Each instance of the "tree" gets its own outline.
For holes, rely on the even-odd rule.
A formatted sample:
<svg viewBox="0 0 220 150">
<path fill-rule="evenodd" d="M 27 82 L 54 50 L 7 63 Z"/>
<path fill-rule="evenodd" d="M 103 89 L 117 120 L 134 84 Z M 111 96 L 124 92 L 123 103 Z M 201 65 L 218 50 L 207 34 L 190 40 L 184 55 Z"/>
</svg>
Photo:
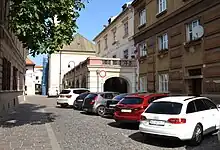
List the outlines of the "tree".
<svg viewBox="0 0 220 150">
<path fill-rule="evenodd" d="M 15 34 L 18 36 L 19 40 L 23 42 L 24 46 L 27 47 L 33 57 L 34 56 L 40 54 L 51 54 L 58 50 L 62 49 L 63 45 L 72 43 L 73 36 L 77 29 L 76 20 L 79 16 L 81 9 L 85 8 L 84 1 L 80 0 L 11 0 L 10 8 L 10 12 L 9 16 L 10 26 Z"/>
</svg>

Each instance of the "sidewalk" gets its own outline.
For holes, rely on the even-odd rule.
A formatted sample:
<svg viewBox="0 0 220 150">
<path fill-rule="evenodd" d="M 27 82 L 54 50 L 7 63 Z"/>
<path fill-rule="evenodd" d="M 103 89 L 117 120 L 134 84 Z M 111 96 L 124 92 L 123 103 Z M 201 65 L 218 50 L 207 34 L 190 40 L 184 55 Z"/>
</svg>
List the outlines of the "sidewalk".
<svg viewBox="0 0 220 150">
<path fill-rule="evenodd" d="M 53 118 L 51 113 L 47 113 L 43 111 L 46 106 L 30 103 L 30 101 L 25 103 L 20 104 L 16 111 L 6 117 L 6 120 L 0 122 L 0 150 L 42 150 L 40 149 L 47 150 L 52 150 L 51 139 L 48 134 L 48 123 L 53 122 Z"/>
</svg>

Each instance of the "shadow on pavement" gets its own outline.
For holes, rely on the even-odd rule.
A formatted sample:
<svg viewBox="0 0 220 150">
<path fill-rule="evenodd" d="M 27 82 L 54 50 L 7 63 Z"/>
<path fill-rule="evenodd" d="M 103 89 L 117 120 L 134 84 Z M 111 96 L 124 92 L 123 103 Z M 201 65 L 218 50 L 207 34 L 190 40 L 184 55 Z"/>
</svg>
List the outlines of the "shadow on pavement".
<svg viewBox="0 0 220 150">
<path fill-rule="evenodd" d="M 46 108 L 46 106 L 42 106 L 34 104 L 25 103 L 23 104 L 19 104 L 18 108 L 12 113 L 5 117 L 0 123 L 0 127 L 5 128 L 11 128 L 19 126 L 28 125 L 26 124 L 34 125 L 38 125 L 54 122 L 56 116 L 52 113 L 48 113 L 43 111 L 44 108 Z"/>
<path fill-rule="evenodd" d="M 139 125 L 138 124 L 130 123 L 122 123 L 112 122 L 107 124 L 110 126 L 116 128 L 124 129 L 133 130 L 138 130 L 139 129 Z"/>
<path fill-rule="evenodd" d="M 186 150 L 220 150 L 220 144 L 217 135 L 210 135 L 206 136 L 201 144 L 201 145 L 194 147 L 189 146 L 189 142 L 187 141 L 181 141 L 177 139 L 166 139 L 153 136 L 149 135 L 144 135 L 139 132 L 137 132 L 133 134 L 128 137 L 132 139 L 132 140 L 145 144 L 166 148 L 174 148 L 185 147 Z"/>
</svg>

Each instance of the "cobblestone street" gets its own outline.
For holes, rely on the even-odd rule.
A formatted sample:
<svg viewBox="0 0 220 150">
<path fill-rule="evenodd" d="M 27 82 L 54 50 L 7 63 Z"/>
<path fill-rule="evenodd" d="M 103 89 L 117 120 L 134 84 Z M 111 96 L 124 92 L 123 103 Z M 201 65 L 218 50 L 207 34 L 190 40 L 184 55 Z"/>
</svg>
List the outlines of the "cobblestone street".
<svg viewBox="0 0 220 150">
<path fill-rule="evenodd" d="M 6 118 L 6 120 L 1 122 L 0 135 L 1 140 L 0 143 L 0 150 L 15 150 L 19 149 L 24 150 L 41 150 L 39 149 L 48 150 L 92 150 L 139 150 L 143 149 L 156 150 L 166 150 L 170 149 L 179 150 L 220 150 L 220 144 L 216 135 L 206 137 L 201 146 L 193 148 L 186 146 L 185 142 L 163 140 L 150 137 L 143 140 L 143 138 L 138 132 L 138 127 L 130 125 L 120 126 L 114 123 L 114 120 L 107 118 L 103 118 L 93 115 L 86 115 L 79 111 L 74 110 L 70 107 L 65 109 L 56 107 L 56 99 L 37 96 L 32 97 L 28 97 L 26 103 L 22 103 L 17 110 Z"/>
</svg>

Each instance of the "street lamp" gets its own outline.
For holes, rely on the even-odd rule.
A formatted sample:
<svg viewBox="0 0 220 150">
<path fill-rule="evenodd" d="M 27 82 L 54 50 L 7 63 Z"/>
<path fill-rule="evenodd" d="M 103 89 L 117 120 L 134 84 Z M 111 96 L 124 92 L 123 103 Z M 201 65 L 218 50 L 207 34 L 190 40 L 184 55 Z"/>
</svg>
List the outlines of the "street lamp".
<svg viewBox="0 0 220 150">
<path fill-rule="evenodd" d="M 68 64 L 68 68 L 72 67 L 71 66 L 70 63 L 73 63 L 74 67 L 73 65 L 74 73 L 74 88 L 75 86 L 75 61 L 70 61 Z"/>
</svg>

